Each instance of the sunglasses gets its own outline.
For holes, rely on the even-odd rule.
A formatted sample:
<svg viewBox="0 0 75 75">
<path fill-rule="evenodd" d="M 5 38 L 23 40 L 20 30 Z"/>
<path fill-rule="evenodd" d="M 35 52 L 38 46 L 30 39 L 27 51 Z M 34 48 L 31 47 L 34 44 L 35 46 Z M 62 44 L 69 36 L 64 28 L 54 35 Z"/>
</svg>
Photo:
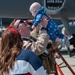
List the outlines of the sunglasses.
<svg viewBox="0 0 75 75">
<path fill-rule="evenodd" d="M 25 23 L 23 22 L 26 21 L 27 24 L 31 26 L 33 25 L 33 23 L 28 21 L 28 20 L 24 20 L 22 18 L 17 26 L 17 28 L 19 28 L 19 24 L 21 23 Z"/>
</svg>

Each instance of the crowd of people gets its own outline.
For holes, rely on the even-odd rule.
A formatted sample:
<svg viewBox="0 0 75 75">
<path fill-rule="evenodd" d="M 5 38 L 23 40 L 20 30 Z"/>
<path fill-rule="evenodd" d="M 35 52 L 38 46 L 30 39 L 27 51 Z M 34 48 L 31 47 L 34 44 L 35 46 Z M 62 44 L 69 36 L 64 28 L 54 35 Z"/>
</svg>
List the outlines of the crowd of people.
<svg viewBox="0 0 75 75">
<path fill-rule="evenodd" d="M 65 39 L 66 40 L 65 36 L 60 32 L 56 24 L 52 19 L 51 17 L 46 14 L 46 10 L 37 2 L 32 3 L 29 9 L 32 14 L 33 17 L 34 15 L 34 19 L 32 20 L 16 19 L 14 19 L 12 23 L 11 23 L 9 27 L 7 27 L 5 31 L 3 33 L 1 38 L 1 42 L 0 57 L 0 75 L 48 75 L 50 72 L 47 71 L 47 68 L 44 66 L 40 56 L 44 54 L 50 54 L 52 56 L 53 60 L 51 59 L 49 63 L 49 65 L 53 65 L 53 71 L 55 67 L 54 53 L 53 55 L 50 51 L 52 49 L 53 49 L 57 52 L 56 50 L 58 49 L 59 43 L 61 39 Z M 51 63 L 52 61 L 52 64 Z M 48 67 L 50 66 L 47 66 Z"/>
</svg>

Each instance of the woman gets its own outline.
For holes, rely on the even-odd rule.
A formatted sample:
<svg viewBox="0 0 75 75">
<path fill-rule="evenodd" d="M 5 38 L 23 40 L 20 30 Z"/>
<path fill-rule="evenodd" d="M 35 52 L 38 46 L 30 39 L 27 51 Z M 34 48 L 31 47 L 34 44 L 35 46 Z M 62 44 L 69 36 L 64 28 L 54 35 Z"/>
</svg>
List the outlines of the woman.
<svg viewBox="0 0 75 75">
<path fill-rule="evenodd" d="M 23 50 L 22 48 L 23 44 L 23 40 L 22 40 L 20 35 L 18 31 L 11 26 L 9 26 L 4 32 L 2 35 L 1 43 L 0 58 L 0 75 L 47 75 L 47 74 L 42 65 L 38 57 L 30 50 Z"/>
</svg>

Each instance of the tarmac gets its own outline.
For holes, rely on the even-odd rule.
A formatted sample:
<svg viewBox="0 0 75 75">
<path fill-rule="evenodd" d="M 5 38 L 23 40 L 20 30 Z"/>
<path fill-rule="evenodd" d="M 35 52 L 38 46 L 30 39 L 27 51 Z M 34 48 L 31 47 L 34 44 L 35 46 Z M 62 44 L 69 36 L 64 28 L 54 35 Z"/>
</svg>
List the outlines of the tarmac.
<svg viewBox="0 0 75 75">
<path fill-rule="evenodd" d="M 68 67 L 63 61 L 61 58 L 61 56 L 58 60 L 56 57 L 56 61 L 60 68 L 63 73 L 63 74 L 64 75 L 75 75 L 75 50 L 74 51 L 72 46 L 70 47 L 71 51 L 71 52 L 74 56 L 70 57 L 68 54 L 67 49 L 66 47 L 61 49 L 60 52 L 64 58 L 71 68 L 73 70 L 74 74 L 70 71 Z M 60 74 L 58 71 L 58 75 L 61 75 L 63 75 L 61 74 Z M 53 74 L 48 74 L 51 75 L 55 75 Z"/>
</svg>

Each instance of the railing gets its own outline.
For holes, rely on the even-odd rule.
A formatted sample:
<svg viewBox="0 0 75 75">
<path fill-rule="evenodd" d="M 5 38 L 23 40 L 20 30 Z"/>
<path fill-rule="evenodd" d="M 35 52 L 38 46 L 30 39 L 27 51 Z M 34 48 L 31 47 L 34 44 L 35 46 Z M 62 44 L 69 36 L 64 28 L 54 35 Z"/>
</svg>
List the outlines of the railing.
<svg viewBox="0 0 75 75">
<path fill-rule="evenodd" d="M 70 71 L 71 71 L 72 75 L 75 75 L 75 72 L 73 70 L 64 58 L 61 54 L 62 53 L 58 52 L 59 55 L 62 60 L 66 65 Z M 53 75 L 58 75 L 58 71 L 60 74 L 60 75 L 64 75 L 64 74 L 59 66 L 57 62 L 56 63 L 56 73 Z M 53 53 L 54 53 L 54 50 L 50 51 Z"/>
</svg>

